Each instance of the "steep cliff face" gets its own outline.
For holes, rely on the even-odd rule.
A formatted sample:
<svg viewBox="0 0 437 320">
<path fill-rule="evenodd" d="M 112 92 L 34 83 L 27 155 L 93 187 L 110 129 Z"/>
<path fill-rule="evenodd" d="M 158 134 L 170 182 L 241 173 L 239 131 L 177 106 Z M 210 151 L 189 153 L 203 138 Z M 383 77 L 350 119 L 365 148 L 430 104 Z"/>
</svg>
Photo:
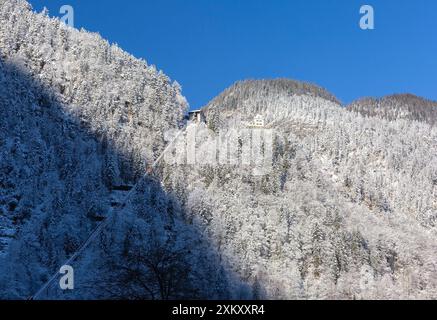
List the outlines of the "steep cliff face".
<svg viewBox="0 0 437 320">
<path fill-rule="evenodd" d="M 199 152 L 195 166 L 173 165 L 166 168 L 165 181 L 167 188 L 174 190 L 185 202 L 188 220 L 203 230 L 223 255 L 228 267 L 253 286 L 253 294 L 269 298 L 428 298 L 435 297 L 437 283 L 433 270 L 437 263 L 435 252 L 437 215 L 436 186 L 437 163 L 435 156 L 437 148 L 437 131 L 427 124 L 402 120 L 388 121 L 377 118 L 365 118 L 342 108 L 331 95 L 320 89 L 293 91 L 293 87 L 307 86 L 282 81 L 251 81 L 236 84 L 215 99 L 204 109 L 206 121 L 189 130 L 197 133 L 196 145 Z M 255 174 L 257 166 L 253 147 L 254 135 L 273 134 L 271 169 L 260 175 Z M 236 156 L 232 162 L 219 162 L 222 153 L 227 154 L 226 143 L 235 143 Z M 257 113 L 266 120 L 264 127 L 254 127 L 248 124 Z M 236 139 L 221 143 L 220 139 L 230 132 L 237 135 Z M 216 161 L 204 161 L 209 152 Z M 291 87 L 280 85 L 290 83 Z"/>
</svg>

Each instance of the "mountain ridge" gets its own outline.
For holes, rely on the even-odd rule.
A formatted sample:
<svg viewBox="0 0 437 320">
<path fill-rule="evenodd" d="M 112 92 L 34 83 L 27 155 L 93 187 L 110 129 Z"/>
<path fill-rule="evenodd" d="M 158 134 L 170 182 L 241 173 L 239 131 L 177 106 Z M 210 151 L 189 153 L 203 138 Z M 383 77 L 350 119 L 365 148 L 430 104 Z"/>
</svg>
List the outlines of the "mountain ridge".
<svg viewBox="0 0 437 320">
<path fill-rule="evenodd" d="M 330 105 L 344 108 L 349 111 L 358 113 L 366 117 L 376 117 L 390 121 L 403 119 L 414 120 L 434 126 L 437 120 L 437 102 L 409 93 L 387 95 L 379 98 L 373 97 L 362 97 L 349 104 L 342 104 L 334 95 L 318 85 L 291 79 L 278 78 L 276 79 L 251 79 L 238 81 L 224 90 L 203 107 L 201 109 L 210 123 L 212 121 L 217 123 L 211 124 L 212 128 L 216 127 L 218 122 L 226 122 L 237 114 L 241 121 L 248 121 L 257 114 L 261 114 L 267 119 L 285 117 L 289 115 L 290 110 L 285 109 L 280 110 L 269 108 L 280 99 L 302 100 L 302 98 L 326 100 Z M 293 108 L 292 103 L 286 108 Z M 239 110 L 235 109 L 239 102 Z M 263 99 L 253 99 L 258 96 Z"/>
<path fill-rule="evenodd" d="M 365 116 L 381 117 L 390 120 L 404 119 L 420 121 L 431 125 L 435 125 L 437 121 L 437 102 L 408 93 L 402 94 L 395 94 L 377 98 L 370 97 L 358 99 L 347 106 L 348 110 L 359 113 Z"/>
</svg>

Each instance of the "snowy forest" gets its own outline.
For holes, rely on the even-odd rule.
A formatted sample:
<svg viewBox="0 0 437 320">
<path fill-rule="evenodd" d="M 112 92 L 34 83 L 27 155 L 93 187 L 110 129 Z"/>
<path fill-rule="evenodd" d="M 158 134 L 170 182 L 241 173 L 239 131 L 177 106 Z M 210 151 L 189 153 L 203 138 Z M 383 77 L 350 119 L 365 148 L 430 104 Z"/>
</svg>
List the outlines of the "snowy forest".
<svg viewBox="0 0 437 320">
<path fill-rule="evenodd" d="M 185 164 L 159 161 L 169 146 L 168 131 L 180 131 L 186 137 L 188 103 L 182 94 L 182 88 L 154 66 L 136 58 L 95 34 L 71 28 L 42 12 L 37 14 L 25 0 L 0 0 L 0 123 L 0 299 L 27 299 L 36 293 L 105 221 L 105 227 L 72 263 L 75 273 L 75 290 L 61 290 L 55 282 L 38 299 L 130 299 L 134 300 L 211 299 L 437 299 L 437 103 L 408 94 L 362 99 L 345 106 L 332 94 L 317 85 L 285 79 L 239 81 L 202 108 L 203 120 L 192 124 L 201 135 L 226 133 L 261 115 L 274 133 L 272 171 L 260 177 L 239 165 Z M 211 147 L 211 139 L 198 139 L 196 149 Z"/>
</svg>

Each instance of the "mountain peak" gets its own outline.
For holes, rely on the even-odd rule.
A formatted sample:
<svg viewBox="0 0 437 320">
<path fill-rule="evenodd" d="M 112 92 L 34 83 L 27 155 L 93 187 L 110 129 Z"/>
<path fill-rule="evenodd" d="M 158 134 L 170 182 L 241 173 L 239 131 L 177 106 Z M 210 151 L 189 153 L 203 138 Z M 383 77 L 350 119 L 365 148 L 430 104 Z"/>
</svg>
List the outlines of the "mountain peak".
<svg viewBox="0 0 437 320">
<path fill-rule="evenodd" d="M 341 104 L 336 97 L 325 89 L 314 84 L 285 78 L 278 78 L 276 79 L 251 79 L 239 81 L 233 84 L 207 105 L 207 108 L 212 104 L 228 105 L 229 102 L 232 102 L 236 100 L 247 99 L 256 96 L 275 96 L 276 98 L 279 96 L 283 96 L 304 95 L 322 98 L 338 104 Z"/>
</svg>

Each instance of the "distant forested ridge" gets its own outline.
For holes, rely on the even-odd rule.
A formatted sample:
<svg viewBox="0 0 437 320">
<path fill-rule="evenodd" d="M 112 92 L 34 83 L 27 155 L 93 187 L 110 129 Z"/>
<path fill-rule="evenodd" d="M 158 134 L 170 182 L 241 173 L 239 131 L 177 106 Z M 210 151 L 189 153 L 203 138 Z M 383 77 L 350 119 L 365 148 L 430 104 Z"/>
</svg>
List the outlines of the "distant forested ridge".
<svg viewBox="0 0 437 320">
<path fill-rule="evenodd" d="M 348 110 L 361 113 L 362 115 L 370 117 L 378 117 L 390 120 L 404 119 L 425 122 L 434 126 L 437 122 L 437 102 L 428 100 L 409 94 L 398 94 L 377 99 L 371 98 L 365 98 L 354 102 L 347 106 Z"/>
</svg>

